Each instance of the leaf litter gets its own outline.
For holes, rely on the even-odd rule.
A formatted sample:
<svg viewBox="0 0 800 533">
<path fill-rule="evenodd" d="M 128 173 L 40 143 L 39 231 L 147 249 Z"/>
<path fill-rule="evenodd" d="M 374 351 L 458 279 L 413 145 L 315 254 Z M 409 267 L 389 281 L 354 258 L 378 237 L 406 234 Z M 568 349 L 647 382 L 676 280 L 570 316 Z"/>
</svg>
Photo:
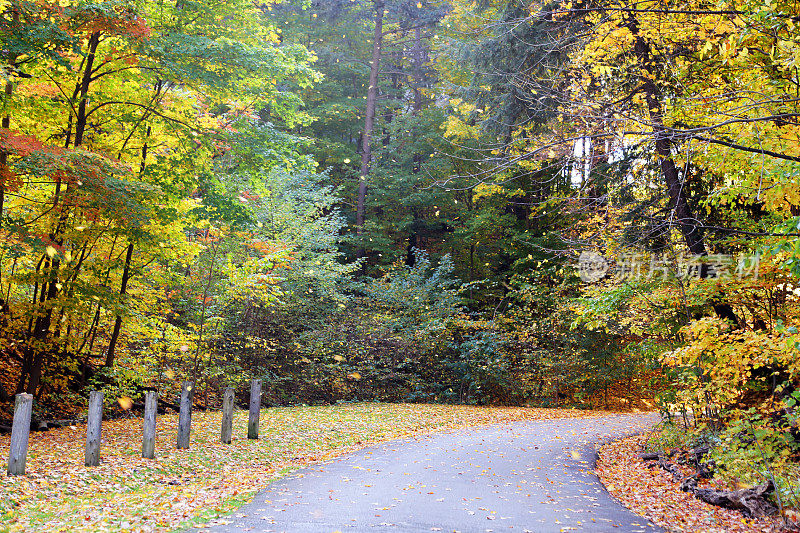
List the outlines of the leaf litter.
<svg viewBox="0 0 800 533">
<path fill-rule="evenodd" d="M 675 481 L 672 475 L 653 463 L 648 464 L 639 458 L 646 438 L 643 434 L 608 443 L 600 449 L 596 472 L 610 494 L 633 512 L 672 532 L 737 533 L 768 532 L 780 531 L 781 526 L 776 521 L 765 519 L 747 519 L 740 512 L 707 504 L 688 493 L 680 490 L 680 481 Z"/>
<path fill-rule="evenodd" d="M 293 470 L 313 462 L 324 461 L 388 439 L 430 432 L 519 420 L 540 420 L 597 416 L 604 413 L 563 409 L 499 408 L 413 404 L 360 403 L 331 406 L 269 408 L 261 412 L 260 440 L 246 439 L 247 411 L 235 411 L 232 445 L 220 444 L 221 412 L 194 412 L 190 450 L 176 450 L 177 414 L 159 416 L 155 460 L 141 458 L 141 418 L 122 419 L 103 422 L 101 464 L 97 467 L 84 467 L 85 424 L 30 434 L 26 476 L 12 477 L 0 472 L 0 529 L 12 532 L 35 531 L 125 531 L 162 532 L 204 523 L 228 515 L 272 481 Z M 0 435 L 0 449 L 8 451 L 10 437 Z"/>
</svg>

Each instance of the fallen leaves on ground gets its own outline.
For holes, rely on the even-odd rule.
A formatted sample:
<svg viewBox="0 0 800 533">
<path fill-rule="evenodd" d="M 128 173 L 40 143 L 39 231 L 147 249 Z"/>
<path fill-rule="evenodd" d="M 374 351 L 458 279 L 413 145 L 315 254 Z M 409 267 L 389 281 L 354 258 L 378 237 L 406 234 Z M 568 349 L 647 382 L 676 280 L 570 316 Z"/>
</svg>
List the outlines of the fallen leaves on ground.
<svg viewBox="0 0 800 533">
<path fill-rule="evenodd" d="M 747 519 L 739 512 L 710 505 L 681 490 L 679 481 L 674 481 L 672 476 L 654 463 L 646 463 L 639 458 L 645 438 L 641 435 L 604 445 L 600 450 L 596 471 L 609 493 L 632 511 L 671 531 L 684 532 L 735 533 L 768 532 L 776 530 L 773 522 L 765 519 L 757 520 Z"/>
<path fill-rule="evenodd" d="M 533 420 L 592 416 L 604 413 L 561 409 L 493 408 L 436 405 L 363 403 L 332 406 L 271 408 L 261 411 L 260 440 L 247 440 L 247 411 L 235 412 L 233 442 L 229 445 L 220 444 L 221 413 L 217 412 L 193 412 L 191 449 L 176 450 L 177 415 L 159 416 L 155 460 L 141 459 L 141 418 L 120 419 L 103 423 L 101 461 L 98 467 L 84 467 L 85 424 L 31 434 L 26 476 L 10 477 L 0 472 L 0 530 L 19 531 L 168 531 L 227 515 L 272 480 L 304 464 L 326 460 L 387 439 L 447 429 L 526 419 Z M 7 455 L 9 436 L 1 436 L 0 447 Z"/>
</svg>

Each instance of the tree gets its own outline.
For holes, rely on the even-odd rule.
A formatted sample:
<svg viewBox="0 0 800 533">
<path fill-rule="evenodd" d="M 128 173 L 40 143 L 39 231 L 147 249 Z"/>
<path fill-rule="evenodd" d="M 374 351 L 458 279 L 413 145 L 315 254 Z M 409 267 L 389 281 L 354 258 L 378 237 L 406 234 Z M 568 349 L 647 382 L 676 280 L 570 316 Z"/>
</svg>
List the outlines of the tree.
<svg viewBox="0 0 800 533">
<path fill-rule="evenodd" d="M 285 123 L 303 122 L 296 96 L 276 88 L 280 82 L 304 86 L 317 75 L 308 68 L 309 55 L 300 47 L 276 47 L 274 31 L 260 23 L 254 7 L 228 3 L 168 7 L 147 3 L 135 6 L 106 2 L 98 4 L 65 4 L 58 8 L 59 26 L 50 25 L 44 7 L 10 3 L 4 14 L 10 45 L 17 57 L 24 57 L 25 78 L 15 74 L 16 92 L 6 91 L 5 106 L 9 115 L 18 117 L 16 131 L 3 130 L 3 243 L 0 255 L 3 273 L 10 263 L 13 275 L 5 276 L 7 306 L 14 325 L 4 332 L 4 351 L 14 355 L 22 345 L 18 389 L 41 394 L 43 376 L 50 371 L 46 388 L 59 388 L 62 378 L 86 377 L 87 366 L 98 344 L 106 317 L 112 321 L 104 361 L 109 367 L 115 363 L 118 343 L 136 275 L 147 269 L 169 246 L 184 247 L 186 221 L 174 216 L 196 202 L 189 197 L 197 187 L 198 176 L 213 168 L 215 159 L 224 153 L 227 131 L 236 120 L 271 104 Z M 276 135 L 275 147 L 290 156 L 290 139 Z M 219 26 L 217 16 L 229 14 L 228 26 Z M 22 65 L 11 56 L 10 72 Z"/>
</svg>

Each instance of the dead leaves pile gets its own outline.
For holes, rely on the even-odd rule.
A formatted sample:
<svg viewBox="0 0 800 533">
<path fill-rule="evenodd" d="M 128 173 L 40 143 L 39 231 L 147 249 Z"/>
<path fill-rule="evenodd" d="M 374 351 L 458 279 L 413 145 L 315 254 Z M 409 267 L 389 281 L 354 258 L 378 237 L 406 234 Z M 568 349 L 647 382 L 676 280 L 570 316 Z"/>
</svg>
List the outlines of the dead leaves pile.
<svg viewBox="0 0 800 533">
<path fill-rule="evenodd" d="M 386 439 L 434 431 L 524 419 L 535 420 L 592 416 L 600 413 L 571 410 L 367 403 L 332 406 L 271 408 L 261 412 L 260 440 L 246 439 L 247 411 L 235 412 L 233 441 L 230 446 L 219 443 L 221 416 L 219 412 L 193 413 L 190 450 L 176 450 L 177 415 L 159 416 L 155 460 L 141 459 L 141 418 L 103 422 L 101 464 L 92 468 L 84 467 L 85 424 L 31 434 L 26 476 L 7 477 L 5 464 L 0 475 L 0 531 L 166 531 L 202 523 L 230 513 L 270 481 L 291 470 L 314 461 L 325 460 Z M 1 436 L 0 451 L 7 458 L 10 437 Z"/>
<path fill-rule="evenodd" d="M 745 519 L 741 513 L 707 504 L 679 489 L 679 482 L 674 481 L 672 476 L 659 467 L 651 468 L 639 458 L 645 437 L 640 435 L 608 444 L 600 449 L 596 472 L 612 496 L 634 512 L 671 531 L 684 532 L 733 533 L 769 532 L 775 530 L 775 526 L 771 521 Z"/>
</svg>

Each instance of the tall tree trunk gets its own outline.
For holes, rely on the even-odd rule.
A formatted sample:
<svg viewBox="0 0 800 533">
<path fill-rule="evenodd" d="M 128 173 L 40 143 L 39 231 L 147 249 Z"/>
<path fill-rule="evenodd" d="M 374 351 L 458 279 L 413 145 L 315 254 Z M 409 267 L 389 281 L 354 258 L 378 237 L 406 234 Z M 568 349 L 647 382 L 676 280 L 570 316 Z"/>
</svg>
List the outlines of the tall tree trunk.
<svg viewBox="0 0 800 533">
<path fill-rule="evenodd" d="M 196 387 L 198 383 L 198 376 L 201 351 L 204 338 L 204 331 L 208 307 L 207 303 L 209 290 L 213 280 L 214 271 L 221 243 L 220 243 L 221 236 L 218 240 L 214 241 L 213 254 L 212 254 L 207 278 L 203 292 L 201 313 L 197 344 L 194 360 L 193 369 L 193 380 Z M 209 240 L 213 238 L 207 229 L 206 236 Z M 206 381 L 206 387 L 208 386 Z"/>
<path fill-rule="evenodd" d="M 421 27 L 417 26 L 415 29 L 414 42 L 411 52 L 413 85 L 412 86 L 413 95 L 412 110 L 412 115 L 416 117 L 422 110 L 422 96 L 421 89 L 423 77 L 422 66 L 424 62 L 423 57 L 424 50 L 423 50 L 421 34 Z M 418 227 L 420 219 L 419 211 L 415 208 L 412 211 L 413 221 L 412 228 L 408 238 L 408 242 L 406 258 L 406 265 L 410 267 L 414 266 L 416 259 L 413 251 L 420 246 L 420 238 L 418 234 Z M 412 174 L 420 174 L 422 161 L 422 155 L 415 151 L 412 160 Z M 418 132 L 416 124 L 412 128 L 412 142 L 416 143 L 416 139 Z"/>
<path fill-rule="evenodd" d="M 4 203 L 5 195 L 5 178 L 8 174 L 8 152 L 3 149 L 0 153 L 0 228 L 2 228 L 3 222 Z M 4 98 L 6 101 L 10 100 L 13 92 L 13 83 L 9 80 L 5 83 Z M 2 119 L 2 129 L 7 131 L 10 127 L 10 115 L 6 114 Z"/>
<path fill-rule="evenodd" d="M 642 76 L 642 89 L 648 109 L 661 171 L 667 187 L 670 206 L 689 251 L 696 256 L 706 256 L 707 252 L 702 225 L 689 204 L 683 182 L 673 158 L 672 151 L 673 144 L 663 120 L 662 95 L 656 81 L 656 68 L 653 64 L 650 46 L 638 32 L 638 24 L 633 18 L 628 26 L 635 39 L 634 49 L 636 56 L 648 76 Z M 738 325 L 739 319 L 729 304 L 718 300 L 712 300 L 711 304 L 717 315 Z M 701 277 L 708 277 L 708 268 L 701 268 Z"/>
<path fill-rule="evenodd" d="M 8 176 L 8 157 L 9 153 L 5 150 L 0 150 L 0 229 L 2 229 L 3 223 L 4 204 L 5 196 L 5 177 Z M 13 93 L 13 84 L 11 80 L 9 71 L 4 90 L 4 99 L 5 103 L 9 102 Z M 7 65 L 13 69 L 16 63 L 17 54 L 9 51 L 7 61 Z M 3 130 L 8 131 L 10 127 L 10 114 L 3 115 L 1 126 Z M 12 18 L 15 26 L 19 19 L 19 14 L 14 8 Z M 2 271 L 0 266 L 0 283 L 2 280 Z M 6 301 L 4 306 L 8 306 L 8 301 Z M 9 279 L 9 291 L 11 282 Z"/>
<path fill-rule="evenodd" d="M 359 237 L 363 236 L 363 231 L 365 219 L 365 203 L 367 188 L 367 179 L 370 171 L 371 153 L 371 139 L 373 131 L 377 97 L 378 82 L 383 34 L 383 26 L 384 4 L 383 0 L 374 0 L 375 16 L 375 23 L 373 43 L 373 49 L 366 106 L 364 129 L 362 140 L 362 158 L 359 179 L 356 218 L 356 230 Z M 363 257 L 365 253 L 363 245 L 359 244 L 359 256 Z"/>
<path fill-rule="evenodd" d="M 93 65 L 97 48 L 99 44 L 100 32 L 95 32 L 89 35 L 88 46 L 88 52 L 79 86 L 79 101 L 75 125 L 74 148 L 83 145 L 83 138 L 87 122 L 86 110 L 88 101 L 89 86 L 92 80 Z M 59 291 L 58 272 L 61 265 L 57 255 L 44 261 L 50 274 L 46 283 L 46 296 L 41 302 L 42 306 L 55 299 Z M 41 380 L 46 353 L 46 348 L 36 347 L 31 366 L 27 390 L 28 394 L 36 394 Z M 52 321 L 53 309 L 49 308 L 38 316 L 33 333 L 33 340 L 38 343 L 44 341 L 48 336 Z M 63 234 L 69 215 L 68 204 L 64 202 L 55 228 L 49 237 L 56 245 L 61 245 Z M 61 186 L 60 179 L 56 184 L 56 188 L 54 196 L 54 204 L 58 205 Z M 68 197 L 72 185 L 68 183 L 66 193 Z"/>
<path fill-rule="evenodd" d="M 116 314 L 114 326 L 106 354 L 105 366 L 109 367 L 113 366 L 115 355 L 115 350 L 121 329 L 122 321 L 122 315 Z M 120 295 L 123 299 L 127 293 L 127 287 L 130 275 L 131 262 L 134 249 L 134 244 L 130 243 L 127 248 L 120 290 Z"/>
<path fill-rule="evenodd" d="M 87 96 L 92 79 L 93 65 L 97 48 L 99 44 L 100 32 L 95 32 L 89 35 L 88 48 L 88 53 L 82 78 L 80 82 L 80 98 L 76 118 L 75 129 L 74 146 L 77 147 L 83 145 L 83 138 L 87 122 L 86 109 L 88 104 L 88 100 Z"/>
<path fill-rule="evenodd" d="M 418 115 L 422 110 L 422 95 L 421 90 L 423 77 L 422 67 L 424 63 L 424 50 L 422 44 L 421 34 L 422 30 L 418 25 L 415 29 L 414 44 L 412 50 L 413 72 L 413 81 L 414 79 L 413 94 L 414 98 L 413 105 L 413 114 Z"/>
<path fill-rule="evenodd" d="M 116 346 L 122 326 L 122 316 L 117 313 L 106 355 L 105 366 L 109 367 L 113 366 Z M 131 265 L 134 248 L 134 244 L 130 242 L 126 251 L 126 255 L 121 282 L 120 291 L 120 295 L 123 299 L 127 293 L 127 287 L 130 277 Z M 145 170 L 148 151 L 148 145 L 146 141 L 142 146 L 139 173 L 142 174 Z M 149 125 L 146 132 L 146 138 L 150 137 L 152 129 Z M 161 89 L 160 81 L 156 93 L 156 97 Z"/>
<path fill-rule="evenodd" d="M 424 50 L 422 44 L 421 33 L 422 29 L 418 26 L 415 30 L 414 44 L 412 50 L 413 72 L 413 101 L 412 114 L 417 117 L 422 110 L 422 81 L 424 77 L 422 70 L 424 62 Z M 417 152 L 413 156 L 413 173 L 416 174 L 421 171 L 422 155 Z M 415 125 L 412 136 L 414 141 L 416 141 L 417 130 Z"/>
</svg>

